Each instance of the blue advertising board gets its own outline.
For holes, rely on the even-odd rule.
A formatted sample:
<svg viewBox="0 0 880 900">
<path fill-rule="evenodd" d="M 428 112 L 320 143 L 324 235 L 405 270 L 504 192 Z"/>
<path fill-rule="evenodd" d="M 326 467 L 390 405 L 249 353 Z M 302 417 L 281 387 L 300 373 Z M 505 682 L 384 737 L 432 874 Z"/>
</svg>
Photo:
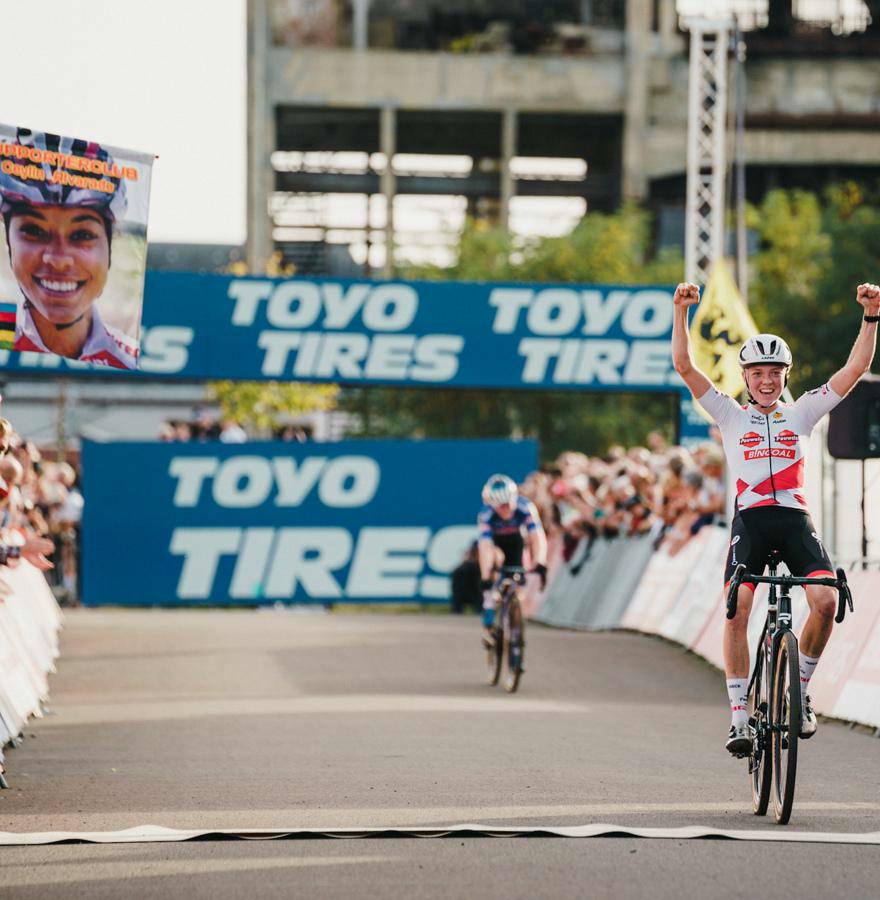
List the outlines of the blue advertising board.
<svg viewBox="0 0 880 900">
<path fill-rule="evenodd" d="M 279 380 L 442 387 L 489 387 L 610 391 L 680 391 L 683 384 L 672 368 L 670 347 L 673 287 L 469 283 L 465 282 L 367 281 L 298 278 L 274 279 L 149 271 L 146 278 L 139 374 L 113 370 L 113 378 L 154 377 L 194 380 L 216 379 Z M 0 369 L 95 374 L 94 366 L 41 353 L 0 351 Z"/>
<path fill-rule="evenodd" d="M 82 568 L 83 598 L 85 605 L 256 605 L 278 602 L 315 603 L 412 601 L 427 603 L 448 603 L 450 571 L 458 565 L 468 544 L 475 539 L 481 487 L 491 474 L 501 470 L 519 481 L 538 464 L 535 441 L 353 441 L 325 444 L 271 442 L 234 445 L 218 443 L 82 443 L 84 503 Z"/>
</svg>

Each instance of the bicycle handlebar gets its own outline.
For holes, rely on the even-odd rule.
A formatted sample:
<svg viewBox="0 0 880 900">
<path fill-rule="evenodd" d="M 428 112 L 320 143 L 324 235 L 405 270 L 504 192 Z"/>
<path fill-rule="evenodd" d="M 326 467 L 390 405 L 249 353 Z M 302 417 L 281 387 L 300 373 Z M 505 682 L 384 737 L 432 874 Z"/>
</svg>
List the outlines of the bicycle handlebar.
<svg viewBox="0 0 880 900">
<path fill-rule="evenodd" d="M 524 584 L 527 571 L 523 566 L 501 566 L 498 570 L 498 576 L 495 583 L 498 584 L 505 579 L 510 579 L 516 583 Z"/>
<path fill-rule="evenodd" d="M 835 587 L 838 592 L 838 606 L 834 621 L 840 624 L 844 619 L 848 607 L 850 613 L 854 611 L 852 596 L 846 578 L 846 574 L 842 568 L 836 568 L 836 578 L 823 577 L 817 578 L 807 578 L 788 575 L 776 576 L 759 576 L 746 572 L 745 564 L 739 564 L 736 568 L 733 577 L 730 582 L 726 604 L 727 610 L 726 615 L 727 619 L 734 619 L 737 609 L 738 589 L 745 580 L 755 584 L 764 583 L 789 587 L 810 585 L 814 584 Z"/>
</svg>

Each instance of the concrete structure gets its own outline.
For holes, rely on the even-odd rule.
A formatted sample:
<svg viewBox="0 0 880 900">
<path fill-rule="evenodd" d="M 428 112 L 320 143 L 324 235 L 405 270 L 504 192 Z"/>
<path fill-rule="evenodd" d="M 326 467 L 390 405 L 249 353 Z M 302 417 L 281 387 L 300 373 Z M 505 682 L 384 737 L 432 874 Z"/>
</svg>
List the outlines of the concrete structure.
<svg viewBox="0 0 880 900">
<path fill-rule="evenodd" d="M 406 194 L 466 196 L 469 211 L 487 210 L 506 222 L 513 197 L 582 197 L 592 209 L 611 209 L 624 197 L 650 201 L 660 213 L 684 209 L 688 80 L 688 37 L 678 31 L 674 0 L 626 0 L 624 18 L 615 28 L 580 25 L 577 55 L 421 52 L 391 49 L 356 50 L 341 46 L 287 46 L 269 39 L 271 0 L 248 0 L 251 27 L 250 196 L 249 262 L 257 270 L 278 246 L 304 270 L 322 272 L 321 246 L 331 225 L 314 216 L 309 220 L 312 257 L 303 253 L 308 242 L 280 231 L 279 209 L 297 198 L 345 194 L 382 198 L 387 209 Z M 828 31 L 784 40 L 759 32 L 748 33 L 746 134 L 748 196 L 753 200 L 775 185 L 817 187 L 837 177 L 880 175 L 880 44 L 872 32 L 836 37 Z M 468 156 L 474 163 L 466 173 L 433 177 L 386 172 L 385 162 L 393 153 Z M 510 160 L 517 156 L 585 159 L 587 172 L 580 179 L 516 178 Z M 359 226 L 349 226 L 368 245 L 395 241 L 393 216 L 372 217 L 372 211 Z M 362 154 L 361 168 L 342 170 L 335 166 L 336 154 Z M 274 152 L 300 154 L 296 164 L 271 167 Z M 303 160 L 304 155 L 322 153 L 325 162 Z M 343 227 L 330 242 L 346 243 Z M 296 225 L 295 209 L 285 224 Z"/>
</svg>

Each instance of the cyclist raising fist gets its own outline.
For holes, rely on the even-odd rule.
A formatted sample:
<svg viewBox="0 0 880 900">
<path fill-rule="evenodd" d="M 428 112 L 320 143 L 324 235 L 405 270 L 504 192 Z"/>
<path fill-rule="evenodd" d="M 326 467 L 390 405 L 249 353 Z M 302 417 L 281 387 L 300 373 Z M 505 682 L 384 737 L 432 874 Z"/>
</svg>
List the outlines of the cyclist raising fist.
<svg viewBox="0 0 880 900">
<path fill-rule="evenodd" d="M 780 402 L 793 362 L 787 343 L 774 334 L 759 334 L 745 342 L 738 354 L 749 401 L 742 405 L 715 389 L 708 377 L 693 364 L 687 321 L 689 307 L 699 302 L 699 288 L 694 284 L 680 284 L 675 291 L 672 343 L 673 364 L 696 400 L 713 417 L 721 433 L 731 479 L 735 481 L 737 497 L 724 579 L 727 585 L 739 563 L 745 564 L 747 572 L 762 572 L 769 550 L 777 549 L 793 575 L 801 577 L 834 577 L 832 564 L 810 517 L 804 495 L 804 446 L 815 424 L 841 401 L 870 367 L 875 353 L 877 324 L 880 319 L 880 288 L 875 284 L 859 284 L 856 301 L 864 308 L 863 323 L 846 363 L 826 383 L 790 404 Z M 747 627 L 755 585 L 743 584 L 739 589 L 736 617 L 725 624 L 724 659 L 732 721 L 726 747 L 733 755 L 747 753 L 751 746 L 747 710 L 749 659 Z M 800 677 L 804 702 L 801 737 L 809 738 L 816 732 L 816 718 L 806 689 L 831 632 L 836 608 L 835 589 L 821 585 L 807 585 L 805 590 L 810 612 L 800 637 Z"/>
</svg>

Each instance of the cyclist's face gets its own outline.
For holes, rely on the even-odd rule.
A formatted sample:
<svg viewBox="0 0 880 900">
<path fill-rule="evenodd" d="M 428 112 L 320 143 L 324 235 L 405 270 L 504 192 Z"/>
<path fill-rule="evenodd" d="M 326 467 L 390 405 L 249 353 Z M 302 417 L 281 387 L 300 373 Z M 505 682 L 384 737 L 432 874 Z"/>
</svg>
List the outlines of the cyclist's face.
<svg viewBox="0 0 880 900">
<path fill-rule="evenodd" d="M 777 402 L 785 387 L 785 381 L 786 367 L 778 365 L 757 365 L 747 368 L 744 372 L 745 382 L 752 396 L 761 406 L 770 406 Z"/>
<path fill-rule="evenodd" d="M 509 519 L 513 516 L 515 508 L 514 504 L 510 503 L 502 504 L 493 507 L 496 513 L 503 519 Z"/>
<path fill-rule="evenodd" d="M 104 221 L 98 213 L 81 207 L 41 206 L 14 213 L 9 224 L 9 248 L 13 271 L 21 289 L 40 314 L 54 324 L 72 323 L 81 317 L 102 292 L 106 284 L 109 267 L 109 242 Z"/>
</svg>

